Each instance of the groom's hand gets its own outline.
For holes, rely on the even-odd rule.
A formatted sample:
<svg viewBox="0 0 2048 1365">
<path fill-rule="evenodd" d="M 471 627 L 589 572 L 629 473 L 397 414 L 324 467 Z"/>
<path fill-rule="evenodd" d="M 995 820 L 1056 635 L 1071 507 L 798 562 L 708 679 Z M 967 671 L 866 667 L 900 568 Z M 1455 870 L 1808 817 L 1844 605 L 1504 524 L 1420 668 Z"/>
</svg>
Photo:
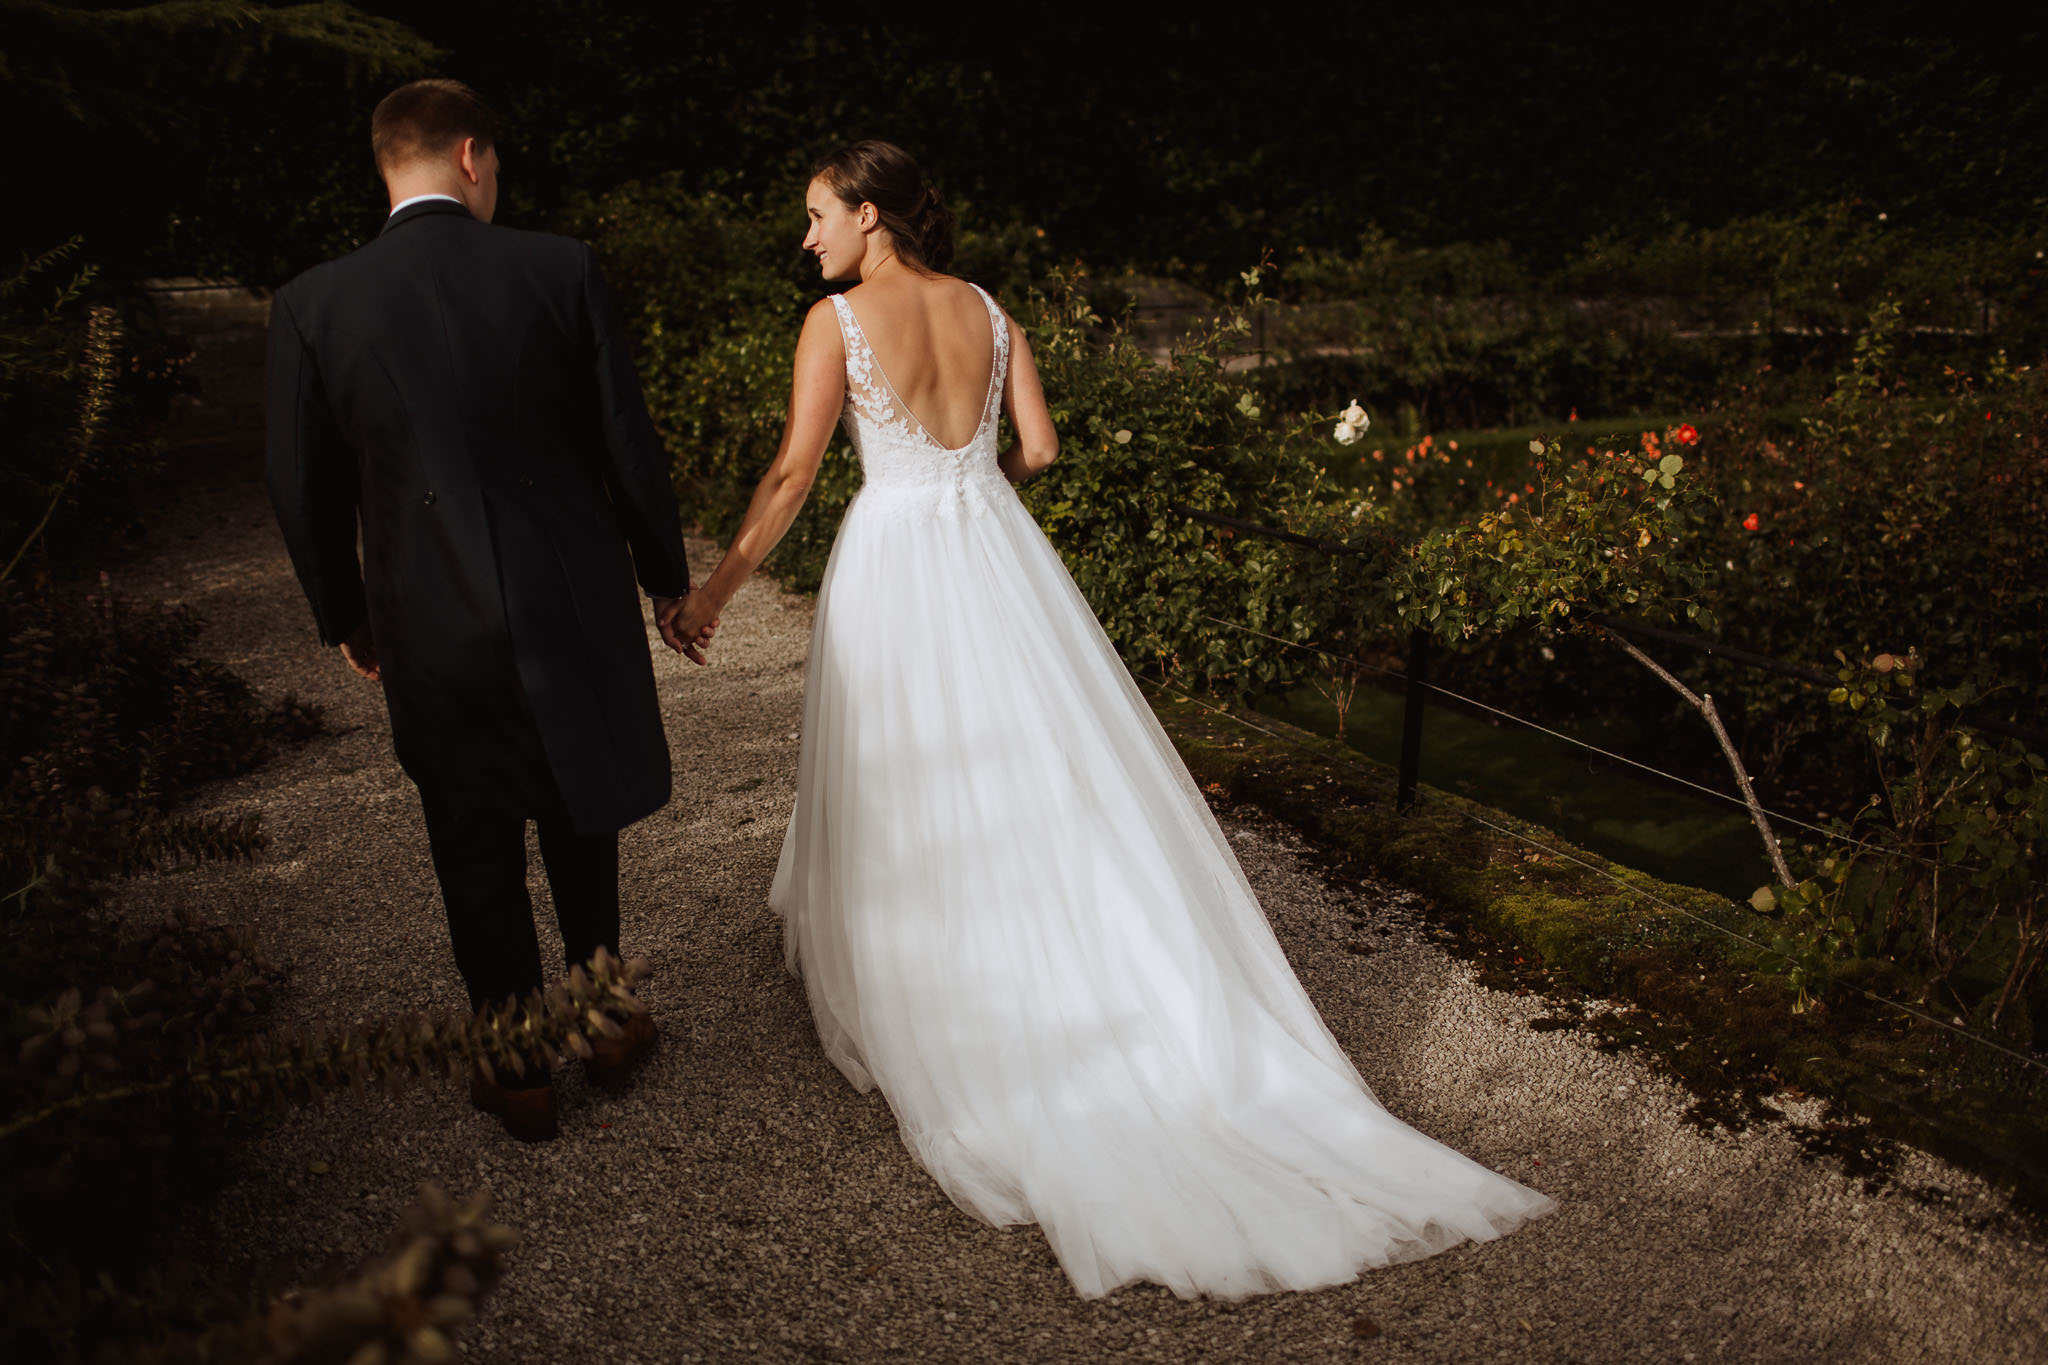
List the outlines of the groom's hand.
<svg viewBox="0 0 2048 1365">
<path fill-rule="evenodd" d="M 681 645 L 672 632 L 672 622 L 683 600 L 679 597 L 667 597 L 656 595 L 651 598 L 652 609 L 658 631 L 664 643 L 677 652 L 681 652 Z"/>
<path fill-rule="evenodd" d="M 683 623 L 688 601 L 687 596 L 674 598 L 654 597 L 653 606 L 657 625 L 663 641 L 672 649 L 701 666 L 708 662 L 703 651 L 710 641 L 715 622 L 695 632 L 688 632 Z"/>
<path fill-rule="evenodd" d="M 351 669 L 363 678 L 375 682 L 381 682 L 381 670 L 376 647 L 369 622 L 365 620 L 340 647 L 341 653 Z"/>
</svg>

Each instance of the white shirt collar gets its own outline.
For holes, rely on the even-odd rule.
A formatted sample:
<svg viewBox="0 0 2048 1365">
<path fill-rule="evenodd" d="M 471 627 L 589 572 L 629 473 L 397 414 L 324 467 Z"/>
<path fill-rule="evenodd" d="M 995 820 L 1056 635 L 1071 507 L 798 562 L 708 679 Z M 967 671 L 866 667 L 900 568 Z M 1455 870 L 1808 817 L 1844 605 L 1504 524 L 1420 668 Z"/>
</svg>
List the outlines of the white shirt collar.
<svg viewBox="0 0 2048 1365">
<path fill-rule="evenodd" d="M 439 199 L 460 204 L 462 201 L 454 196 L 442 193 L 430 193 L 413 196 L 405 199 L 393 206 L 390 212 L 392 216 L 409 207 L 422 202 Z"/>
</svg>

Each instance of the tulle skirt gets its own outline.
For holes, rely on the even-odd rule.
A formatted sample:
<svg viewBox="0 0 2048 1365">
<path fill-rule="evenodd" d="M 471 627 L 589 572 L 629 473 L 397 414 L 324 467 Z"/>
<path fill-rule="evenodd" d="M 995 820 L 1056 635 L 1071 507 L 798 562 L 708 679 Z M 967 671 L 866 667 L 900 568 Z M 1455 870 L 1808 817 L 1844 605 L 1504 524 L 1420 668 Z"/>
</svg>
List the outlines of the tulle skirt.
<svg viewBox="0 0 2048 1365">
<path fill-rule="evenodd" d="M 819 591 L 808 669 L 796 805 L 771 894 L 826 1052 L 857 1088 L 883 1090 L 909 1149 L 961 1208 L 993 1225 L 1038 1222 L 1078 1292 L 1093 1297 L 1140 1278 L 1188 1295 L 1233 1296 L 1346 1282 L 1362 1270 L 1501 1235 L 1552 1203 L 1404 1125 L 1379 1106 L 1297 982 L 1213 816 L 1061 561 L 1013 491 L 998 479 L 975 514 L 954 502 L 948 517 L 893 489 L 866 488 L 846 514 Z"/>
</svg>

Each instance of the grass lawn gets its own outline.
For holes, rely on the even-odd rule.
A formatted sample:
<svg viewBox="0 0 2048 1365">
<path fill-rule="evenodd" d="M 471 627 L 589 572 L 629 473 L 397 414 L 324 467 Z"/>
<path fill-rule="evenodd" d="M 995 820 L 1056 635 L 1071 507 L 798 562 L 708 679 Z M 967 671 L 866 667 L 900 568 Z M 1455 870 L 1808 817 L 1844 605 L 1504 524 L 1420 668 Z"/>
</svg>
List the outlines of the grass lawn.
<svg viewBox="0 0 2048 1365">
<path fill-rule="evenodd" d="M 1421 780 L 1543 825 L 1609 858 L 1666 880 L 1706 888 L 1741 901 L 1772 878 L 1757 835 L 1744 809 L 1697 795 L 1524 727 L 1434 704 L 1425 709 Z M 1346 744 L 1381 763 L 1399 766 L 1403 701 L 1397 693 L 1360 687 L 1348 718 Z M 1267 713 L 1321 736 L 1335 736 L 1335 710 L 1312 687 L 1261 707 Z M 1626 753 L 1614 734 L 1586 734 L 1583 739 Z"/>
</svg>

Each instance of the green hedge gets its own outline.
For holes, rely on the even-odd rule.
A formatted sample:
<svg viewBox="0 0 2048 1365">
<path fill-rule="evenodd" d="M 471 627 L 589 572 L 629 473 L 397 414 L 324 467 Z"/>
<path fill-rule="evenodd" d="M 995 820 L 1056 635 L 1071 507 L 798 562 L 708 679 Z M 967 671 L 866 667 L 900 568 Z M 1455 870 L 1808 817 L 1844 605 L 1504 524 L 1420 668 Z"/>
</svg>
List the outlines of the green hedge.
<svg viewBox="0 0 2048 1365">
<path fill-rule="evenodd" d="M 1293 676 L 1293 662 L 1201 622 L 1207 611 L 1243 609 L 1245 580 L 1276 581 L 1291 558 L 1266 541 L 1226 545 L 1166 508 L 1173 501 L 1254 516 L 1308 502 L 1322 475 L 1304 446 L 1268 421 L 1247 381 L 1224 366 L 1245 339 L 1241 320 L 1206 333 L 1167 368 L 1089 304 L 1090 280 L 1079 270 L 1052 270 L 1035 287 L 1025 279 L 1040 260 L 1036 236 L 1012 231 L 993 240 L 969 234 L 961 242 L 959 270 L 988 288 L 1028 332 L 1062 441 L 1062 459 L 1024 491 L 1029 504 L 1133 668 L 1182 670 L 1200 683 L 1245 691 L 1283 684 Z M 713 536 L 733 530 L 782 435 L 795 343 L 805 308 L 822 292 L 813 266 L 795 251 L 802 222 L 781 203 L 689 193 L 669 182 L 627 188 L 593 204 L 582 218 L 637 330 L 639 369 L 655 421 L 676 454 L 675 480 L 687 516 Z M 770 563 L 799 589 L 816 585 L 843 509 L 860 483 L 857 463 L 844 439 L 835 439 L 804 509 Z"/>
</svg>

